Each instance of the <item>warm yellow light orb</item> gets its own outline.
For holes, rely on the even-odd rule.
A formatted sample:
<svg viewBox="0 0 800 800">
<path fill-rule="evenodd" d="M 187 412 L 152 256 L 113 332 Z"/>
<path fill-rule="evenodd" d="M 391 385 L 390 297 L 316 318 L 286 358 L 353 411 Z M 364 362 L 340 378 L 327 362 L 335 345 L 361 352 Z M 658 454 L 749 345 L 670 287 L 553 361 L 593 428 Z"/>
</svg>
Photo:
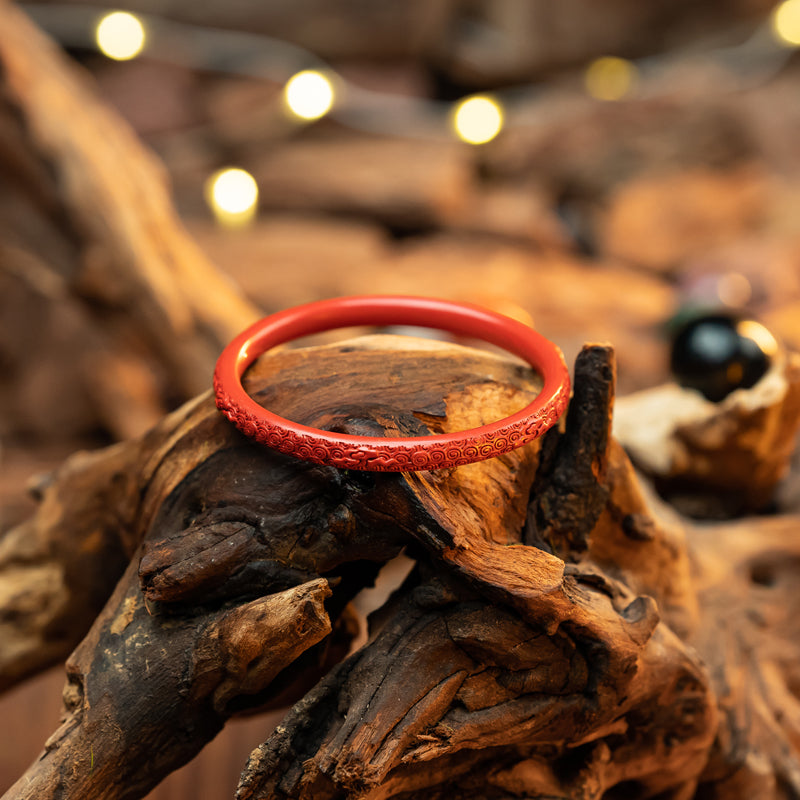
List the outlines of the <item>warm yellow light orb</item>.
<svg viewBox="0 0 800 800">
<path fill-rule="evenodd" d="M 609 101 L 619 100 L 630 94 L 634 89 L 638 79 L 638 70 L 634 64 L 624 59 L 611 56 L 605 56 L 592 61 L 587 68 L 584 77 L 584 81 L 587 92 L 593 97 L 600 100 Z"/>
<path fill-rule="evenodd" d="M 96 38 L 97 46 L 103 54 L 112 59 L 121 61 L 133 59 L 141 53 L 146 43 L 146 33 L 142 22 L 135 16 L 127 12 L 116 11 L 103 16 L 96 28 Z"/>
<path fill-rule="evenodd" d="M 284 90 L 284 100 L 289 111 L 295 116 L 304 120 L 316 120 L 326 115 L 332 109 L 335 99 L 335 94 L 332 81 L 325 75 L 320 72 L 312 70 L 307 70 L 296 74 L 287 83 Z"/>
<path fill-rule="evenodd" d="M 483 144 L 495 138 L 502 129 L 504 122 L 504 115 L 502 107 L 495 99 L 482 95 L 477 95 L 461 101 L 456 107 L 453 116 L 453 124 L 456 134 L 462 140 L 471 144 Z"/>
<path fill-rule="evenodd" d="M 800 0 L 785 0 L 772 11 L 771 22 L 773 34 L 778 41 L 785 46 L 796 47 L 800 46 Z"/>
<path fill-rule="evenodd" d="M 258 186 L 252 175 L 243 169 L 237 168 L 227 168 L 218 171 L 211 176 L 206 183 L 206 199 L 218 222 L 223 225 L 230 227 L 240 226 L 251 221 L 255 214 L 258 198 Z"/>
</svg>

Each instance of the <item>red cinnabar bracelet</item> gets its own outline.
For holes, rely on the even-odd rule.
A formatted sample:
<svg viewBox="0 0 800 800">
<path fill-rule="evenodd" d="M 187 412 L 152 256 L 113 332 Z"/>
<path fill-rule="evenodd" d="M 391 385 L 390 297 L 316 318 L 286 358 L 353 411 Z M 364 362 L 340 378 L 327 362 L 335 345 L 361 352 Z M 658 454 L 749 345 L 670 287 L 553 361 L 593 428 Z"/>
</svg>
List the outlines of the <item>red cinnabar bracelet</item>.
<svg viewBox="0 0 800 800">
<path fill-rule="evenodd" d="M 311 303 L 276 313 L 256 323 L 239 335 L 222 352 L 213 375 L 217 407 L 247 436 L 282 452 L 310 461 L 348 469 L 399 472 L 427 470 L 467 464 L 506 453 L 537 438 L 556 422 L 566 407 L 570 391 L 569 375 L 560 349 L 525 324 L 476 306 L 429 298 L 396 296 L 353 296 Z M 471 430 L 420 437 L 394 438 L 362 437 L 310 428 L 276 415 L 256 403 L 243 389 L 241 377 L 258 356 L 275 346 L 303 336 L 349 326 L 391 326 L 396 325 L 419 326 L 443 330 L 459 336 L 485 340 L 524 359 L 542 375 L 544 386 L 536 399 L 525 408 L 505 418 Z"/>
</svg>

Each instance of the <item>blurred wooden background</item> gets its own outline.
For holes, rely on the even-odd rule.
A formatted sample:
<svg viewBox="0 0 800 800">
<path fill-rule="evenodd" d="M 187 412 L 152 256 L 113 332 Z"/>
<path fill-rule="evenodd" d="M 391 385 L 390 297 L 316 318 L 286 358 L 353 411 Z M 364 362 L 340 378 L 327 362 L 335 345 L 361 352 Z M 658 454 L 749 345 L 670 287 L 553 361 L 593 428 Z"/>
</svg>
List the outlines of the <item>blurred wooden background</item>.
<svg viewBox="0 0 800 800">
<path fill-rule="evenodd" d="M 52 3 L 27 7 L 30 14 L 68 49 L 95 93 L 161 161 L 181 220 L 206 259 L 243 291 L 245 308 L 268 312 L 310 300 L 355 292 L 428 294 L 481 303 L 529 322 L 561 345 L 570 361 L 585 341 L 611 341 L 617 349 L 622 394 L 668 380 L 667 322 L 688 303 L 700 301 L 758 316 L 788 345 L 800 348 L 800 58 L 769 39 L 771 0 L 560 2 L 510 0 L 394 0 L 366 5 L 352 0 L 220 4 L 138 0 L 127 8 L 162 19 L 273 37 L 328 61 L 348 82 L 398 100 L 373 110 L 374 119 L 332 116 L 304 127 L 288 120 L 282 110 L 280 69 L 257 76 L 260 58 L 271 64 L 270 39 L 248 44 L 247 75 L 229 71 L 211 36 L 198 51 L 163 33 L 161 55 L 114 63 L 94 51 L 78 4 Z M 185 367 L 181 377 L 142 333 L 141 317 L 97 277 L 118 274 L 71 201 L 70 190 L 11 87 L 0 79 L 0 361 L 5 375 L 0 390 L 0 531 L 31 513 L 24 486 L 33 475 L 54 468 L 69 452 L 135 435 L 208 383 L 216 340 L 198 323 L 200 346 L 175 356 Z M 63 673 L 59 667 L 0 698 L 0 792 L 22 772 L 57 724 Z M 279 719 L 274 715 L 234 723 L 194 762 L 166 781 L 151 798 L 209 800 L 230 796 L 246 757 Z M 390 108 L 450 101 L 483 90 L 516 100 L 498 139 L 476 148 L 455 139 L 443 118 L 432 128 L 399 117 L 394 131 L 372 134 Z M 206 179 L 223 166 L 245 167 L 261 190 L 257 218 L 247 227 L 231 229 L 218 225 L 204 200 Z M 603 102 L 585 92 L 585 67 L 606 54 L 629 59 L 638 76 L 636 88 L 616 102 Z"/>
</svg>

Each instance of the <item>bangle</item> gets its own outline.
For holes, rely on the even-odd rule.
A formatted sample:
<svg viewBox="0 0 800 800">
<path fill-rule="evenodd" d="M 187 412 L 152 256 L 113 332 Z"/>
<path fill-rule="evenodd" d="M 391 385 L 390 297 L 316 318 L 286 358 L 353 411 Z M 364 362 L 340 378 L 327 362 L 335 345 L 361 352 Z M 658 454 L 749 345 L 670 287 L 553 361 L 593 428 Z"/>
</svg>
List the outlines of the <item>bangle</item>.
<svg viewBox="0 0 800 800">
<path fill-rule="evenodd" d="M 282 311 L 260 320 L 232 340 L 219 357 L 213 377 L 217 408 L 246 436 L 281 452 L 320 464 L 349 469 L 394 472 L 427 470 L 467 464 L 500 455 L 532 441 L 554 425 L 567 406 L 570 388 L 569 375 L 560 349 L 526 325 L 477 306 L 429 298 L 398 296 L 353 296 L 315 302 Z M 460 336 L 482 339 L 522 358 L 541 374 L 544 386 L 535 400 L 517 413 L 483 426 L 466 431 L 405 438 L 363 437 L 311 428 L 278 416 L 256 403 L 243 389 L 241 377 L 257 357 L 273 347 L 299 337 L 343 327 L 407 325 L 434 328 Z"/>
</svg>

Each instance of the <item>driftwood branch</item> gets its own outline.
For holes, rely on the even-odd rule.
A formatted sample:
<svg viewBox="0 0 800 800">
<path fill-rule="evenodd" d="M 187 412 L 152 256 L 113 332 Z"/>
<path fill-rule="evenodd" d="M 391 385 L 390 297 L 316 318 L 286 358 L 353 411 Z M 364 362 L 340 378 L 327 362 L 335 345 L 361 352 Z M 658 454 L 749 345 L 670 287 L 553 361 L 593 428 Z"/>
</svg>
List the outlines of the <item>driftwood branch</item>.
<svg viewBox="0 0 800 800">
<path fill-rule="evenodd" d="M 401 476 L 349 473 L 306 464 L 259 447 L 237 433 L 216 410 L 208 394 L 170 416 L 144 438 L 108 451 L 126 459 L 128 482 L 122 484 L 112 471 L 97 472 L 74 508 L 80 520 L 87 504 L 111 507 L 116 525 L 86 530 L 48 513 L 64 491 L 58 478 L 44 490 L 40 513 L 26 524 L 27 541 L 42 541 L 27 574 L 18 574 L 20 531 L 12 531 L 1 581 L 10 575 L 17 583 L 17 604 L 39 602 L 36 584 L 25 580 L 37 562 L 60 564 L 85 537 L 127 546 L 131 564 L 83 643 L 70 658 L 66 738 L 59 738 L 8 796 L 44 797 L 64 786 L 80 797 L 136 797 L 200 748 L 218 730 L 226 716 L 246 706 L 297 699 L 313 680 L 343 657 L 354 632 L 343 609 L 360 588 L 371 583 L 379 566 L 410 542 L 420 504 Z M 288 351 L 262 360 L 249 377 L 249 390 L 277 412 L 312 424 L 364 431 L 441 429 L 477 415 L 505 415 L 534 395 L 538 384 L 534 375 L 497 357 L 464 350 L 423 342 L 408 350 L 404 340 L 380 338 L 319 351 L 317 359 L 302 351 Z M 313 586 L 318 599 L 332 589 L 333 595 L 309 617 L 309 634 L 287 658 L 254 668 L 253 636 L 244 635 L 254 618 L 265 620 L 262 604 L 288 592 L 287 608 L 302 622 L 306 600 L 294 612 L 291 593 Z M 483 472 L 501 495 L 514 496 L 521 479 L 524 498 L 535 470 L 536 447 L 528 447 L 499 462 L 466 469 L 476 487 Z M 94 782 L 72 767 L 77 753 L 99 748 L 101 742 L 110 767 L 114 763 L 119 774 Z M 159 758 L 146 756 L 151 725 L 180 726 L 186 723 L 185 748 L 158 748 Z M 46 636 L 47 615 L 7 615 L 12 634 L 33 642 Z M 162 681 L 135 714 L 119 693 L 123 683 L 132 692 L 152 674 Z M 86 633 L 97 611 L 84 605 L 60 645 L 62 656 Z M 97 564 L 81 573 L 83 581 L 101 580 L 94 593 L 106 593 L 125 565 L 115 574 Z M 9 684 L 42 664 L 20 662 L 11 651 L 5 655 L 5 681 Z M 121 751 L 124 741 L 107 739 L 115 728 L 141 744 L 142 752 Z M 106 662 L 125 664 L 126 680 L 92 660 L 101 651 Z M 336 630 L 320 647 L 313 648 L 327 625 Z M 386 354 L 391 354 L 393 381 L 385 381 Z M 181 657 L 167 670 L 173 647 L 180 647 Z M 117 710 L 94 701 L 109 696 Z M 493 505 L 487 496 L 478 499 L 478 509 Z M 292 670 L 278 674 L 305 651 Z M 524 499 L 517 513 L 519 527 L 524 516 Z M 207 709 L 190 713 L 186 702 Z M 214 720 L 200 724 L 207 712 Z M 316 390 L 296 391 L 303 384 Z"/>
<path fill-rule="evenodd" d="M 516 798 L 776 800 L 800 796 L 799 519 L 763 516 L 701 526 L 677 515 L 647 486 L 611 433 L 615 367 L 610 346 L 587 345 L 575 364 L 574 396 L 566 419 L 540 442 L 480 464 L 426 473 L 375 475 L 309 465 L 253 444 L 224 421 L 207 392 L 166 417 L 163 409 L 204 389 L 218 347 L 257 314 L 188 240 L 171 207 L 161 170 L 61 55 L 6 0 L 0 0 L 0 218 L 0 301 L 4 314 L 2 347 L 16 379 L 0 390 L 0 417 L 41 435 L 103 427 L 120 438 L 150 432 L 104 451 L 78 454 L 33 488 L 40 502 L 36 515 L 0 539 L 0 690 L 54 663 L 66 660 L 63 722 L 5 800 L 134 800 L 196 754 L 235 713 L 290 705 L 284 723 L 254 750 L 242 776 L 238 800 L 354 798 Z M 538 378 L 518 363 L 449 344 L 371 337 L 337 346 L 264 355 L 246 378 L 249 392 L 277 413 L 315 426 L 374 435 L 423 434 L 470 428 L 514 411 L 537 394 Z M 765 509 L 788 466 L 800 407 L 798 356 L 787 354 L 758 385 L 686 421 L 666 393 L 651 419 L 630 410 L 620 435 L 636 463 L 673 502 L 687 483 L 702 490 L 701 502 L 721 515 Z M 477 205 L 458 193 L 470 176 L 459 150 L 431 148 L 436 170 L 415 168 L 401 195 L 418 197 L 408 205 L 362 168 L 359 191 L 327 166 L 322 201 L 293 194 L 289 206 L 364 211 L 401 231 L 436 223 L 531 237 L 527 218 L 509 224 L 505 206 L 529 195 L 524 182 Z M 316 186 L 332 150 L 363 167 L 363 146 L 307 140 L 265 158 L 258 171 L 264 185 L 289 186 L 302 173 Z M 494 179 L 523 173 L 552 155 L 549 129 L 513 132 L 484 165 Z M 634 242 L 616 216 L 641 194 L 616 197 L 605 248 L 639 262 L 673 264 L 677 237 Z M 401 551 L 414 560 L 415 569 L 363 626 L 351 603 Z M 410 163 L 406 146 L 382 144 L 382 157 Z M 546 169 L 551 174 L 598 173 L 594 164 Z M 638 110 L 652 127 L 654 105 Z"/>
<path fill-rule="evenodd" d="M 390 607 L 381 611 L 370 643 L 335 670 L 291 712 L 277 734 L 253 753 L 239 788 L 239 798 L 418 797 L 521 796 L 598 797 L 620 782 L 636 781 L 640 796 L 686 792 L 696 787 L 716 731 L 717 712 L 709 679 L 698 659 L 659 618 L 655 604 L 592 564 L 567 563 L 534 547 L 518 545 L 523 530 L 501 544 L 491 541 L 491 527 L 458 527 L 445 504 L 437 502 L 424 475 L 406 478 L 432 518 L 414 534 L 428 553 Z M 554 456 L 540 461 L 528 520 L 541 506 L 536 484 L 548 486 L 554 504 L 568 504 L 575 485 L 552 479 L 564 462 L 574 462 L 577 439 L 586 455 L 576 469 L 579 476 L 594 463 L 625 459 L 618 447 L 609 452 L 610 405 L 613 394 L 613 360 L 609 348 L 587 348 L 576 365 L 576 388 L 564 435 L 552 432 Z M 641 746 L 647 736 L 672 742 L 668 752 Z M 606 484 L 595 519 L 602 514 L 614 490 Z M 661 530 L 651 520 L 653 550 Z"/>
<path fill-rule="evenodd" d="M 307 464 L 252 444 L 226 422 L 207 395 L 178 410 L 142 439 L 70 462 L 42 492 L 39 514 L 8 537 L 0 570 L 0 587 L 13 583 L 17 612 L 3 614 L 7 641 L 23 642 L 0 659 L 6 686 L 44 664 L 32 655 L 60 620 L 62 638 L 46 652 L 51 661 L 84 638 L 67 662 L 64 724 L 7 798 L 137 798 L 200 749 L 234 712 L 295 702 L 281 726 L 251 755 L 238 792 L 240 798 L 517 797 L 739 797 L 762 782 L 770 799 L 798 790 L 797 640 L 792 587 L 798 561 L 793 519 L 769 519 L 697 528 L 664 507 L 638 479 L 622 449 L 609 435 L 615 365 L 609 347 L 589 346 L 575 364 L 575 393 L 565 423 L 541 441 L 496 459 L 451 470 L 393 475 L 355 473 Z M 376 434 L 434 432 L 469 427 L 509 413 L 536 393 L 538 379 L 519 364 L 451 345 L 388 337 L 263 356 L 247 377 L 249 392 L 278 413 L 318 426 Z M 370 615 L 368 643 L 346 658 L 356 630 L 348 603 L 403 548 L 417 566 L 385 605 Z M 62 572 L 58 604 L 42 594 L 38 565 Z M 81 550 L 82 589 L 66 565 Z M 104 552 L 116 553 L 117 571 L 98 567 Z M 40 614 L 18 613 L 25 598 Z"/>
</svg>

